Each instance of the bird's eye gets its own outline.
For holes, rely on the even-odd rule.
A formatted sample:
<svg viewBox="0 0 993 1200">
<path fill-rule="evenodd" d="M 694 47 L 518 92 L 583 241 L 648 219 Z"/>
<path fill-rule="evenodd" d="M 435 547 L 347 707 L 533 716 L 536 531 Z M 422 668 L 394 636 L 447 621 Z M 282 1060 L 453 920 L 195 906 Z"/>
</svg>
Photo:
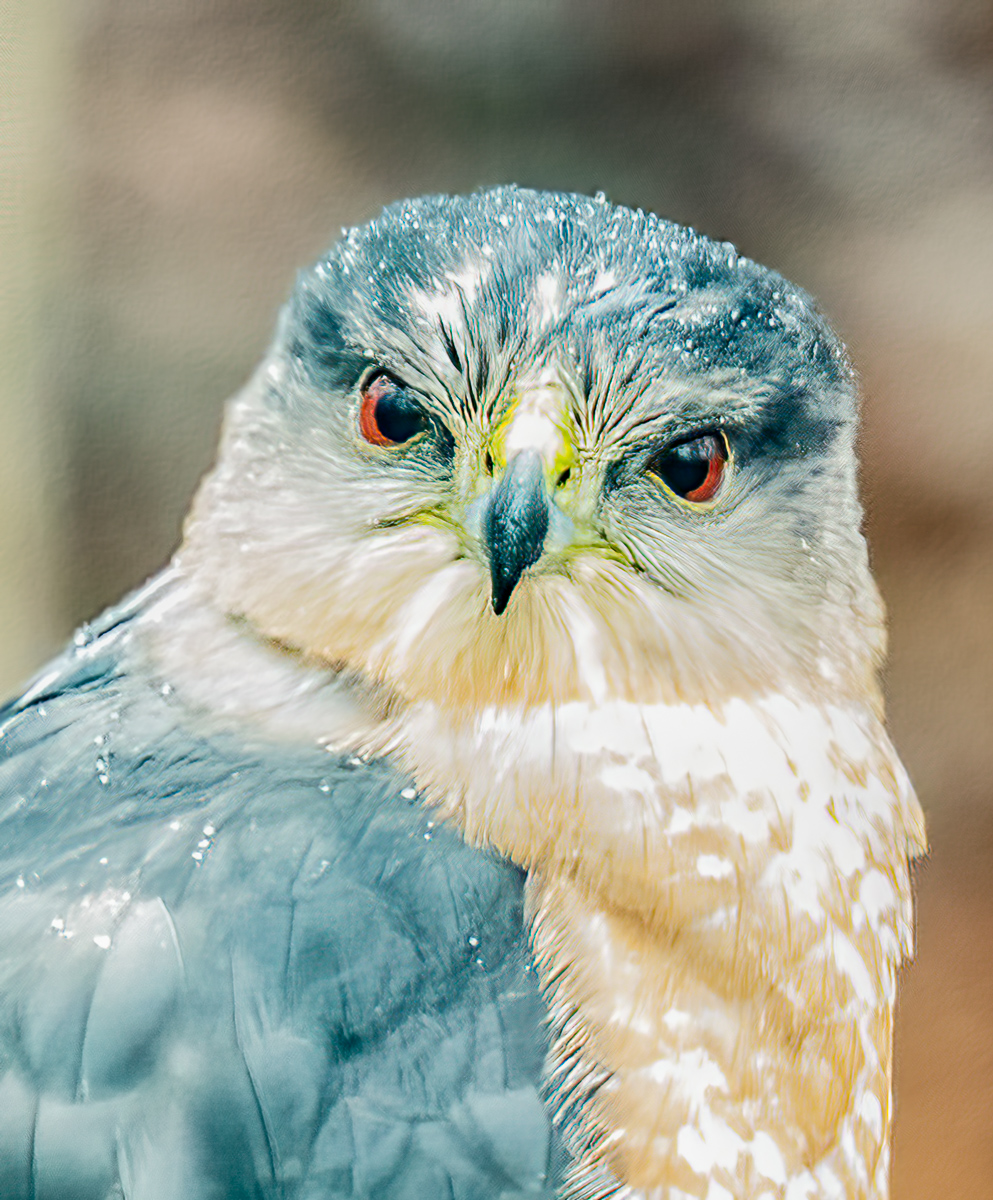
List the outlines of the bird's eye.
<svg viewBox="0 0 993 1200">
<path fill-rule="evenodd" d="M 379 374 L 368 381 L 362 389 L 359 419 L 360 433 L 370 444 L 386 447 L 399 445 L 408 442 L 429 427 L 428 417 L 422 406 L 408 390 L 387 375 Z"/>
<path fill-rule="evenodd" d="M 677 496 L 693 503 L 703 503 L 712 499 L 720 488 L 728 458 L 728 446 L 722 434 L 707 433 L 683 440 L 667 447 L 649 461 L 648 470 L 659 478 Z"/>
</svg>

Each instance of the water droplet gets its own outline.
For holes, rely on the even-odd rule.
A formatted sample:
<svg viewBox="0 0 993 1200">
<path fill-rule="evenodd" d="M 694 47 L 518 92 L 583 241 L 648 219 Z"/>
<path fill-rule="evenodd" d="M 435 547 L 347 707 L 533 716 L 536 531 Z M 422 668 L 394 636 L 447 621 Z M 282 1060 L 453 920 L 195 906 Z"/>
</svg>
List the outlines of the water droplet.
<svg viewBox="0 0 993 1200">
<path fill-rule="evenodd" d="M 401 797 L 409 801 L 416 799 L 417 795 L 416 789 L 411 787 L 406 787 L 400 793 Z"/>
<path fill-rule="evenodd" d="M 16 882 L 16 886 L 20 889 L 25 889 L 25 881 L 23 876 L 18 876 Z"/>
<path fill-rule="evenodd" d="M 65 926 L 65 922 L 63 918 L 60 917 L 56 917 L 52 919 L 50 926 L 53 930 L 60 932 L 64 930 Z"/>
<path fill-rule="evenodd" d="M 197 851 L 192 852 L 191 857 L 198 862 L 202 861 L 204 857 L 202 851 Z"/>
<path fill-rule="evenodd" d="M 111 937 L 105 934 L 93 935 L 93 943 L 99 948 L 105 950 L 109 949 L 111 945 Z"/>
<path fill-rule="evenodd" d="M 479 939 L 474 936 L 470 936 L 468 940 L 469 947 L 476 948 L 479 946 Z"/>
<path fill-rule="evenodd" d="M 107 866 L 109 861 L 107 857 L 103 857 L 99 860 L 99 864 L 103 866 Z"/>
<path fill-rule="evenodd" d="M 329 794 L 331 790 L 331 787 L 329 783 L 326 779 L 322 779 L 318 786 L 320 791 L 325 794 Z"/>
</svg>

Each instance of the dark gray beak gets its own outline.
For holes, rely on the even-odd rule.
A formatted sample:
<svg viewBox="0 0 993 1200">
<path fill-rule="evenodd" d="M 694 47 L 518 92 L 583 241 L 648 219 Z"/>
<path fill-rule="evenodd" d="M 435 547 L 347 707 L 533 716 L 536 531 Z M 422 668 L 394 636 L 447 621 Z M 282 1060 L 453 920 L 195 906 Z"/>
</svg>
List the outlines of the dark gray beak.
<svg viewBox="0 0 993 1200">
<path fill-rule="evenodd" d="M 498 616 L 504 611 L 523 572 L 541 557 L 549 525 L 549 502 L 541 458 L 534 451 L 522 451 L 513 458 L 493 492 L 483 520 L 483 533 L 489 557 L 491 577 L 491 599 L 493 610 Z"/>
</svg>

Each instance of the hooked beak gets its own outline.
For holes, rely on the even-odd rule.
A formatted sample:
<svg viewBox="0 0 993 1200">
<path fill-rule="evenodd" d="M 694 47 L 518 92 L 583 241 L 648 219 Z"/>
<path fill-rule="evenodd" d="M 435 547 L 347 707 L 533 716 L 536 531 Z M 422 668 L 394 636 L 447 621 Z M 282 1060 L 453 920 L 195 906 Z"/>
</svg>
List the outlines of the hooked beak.
<svg viewBox="0 0 993 1200">
<path fill-rule="evenodd" d="M 524 570 L 536 563 L 542 554 L 549 525 L 550 502 L 545 482 L 543 462 L 538 453 L 529 450 L 519 452 L 513 457 L 491 495 L 483 520 L 484 541 L 488 552 L 491 578 L 491 601 L 494 613 L 498 615 L 503 613 Z"/>
</svg>

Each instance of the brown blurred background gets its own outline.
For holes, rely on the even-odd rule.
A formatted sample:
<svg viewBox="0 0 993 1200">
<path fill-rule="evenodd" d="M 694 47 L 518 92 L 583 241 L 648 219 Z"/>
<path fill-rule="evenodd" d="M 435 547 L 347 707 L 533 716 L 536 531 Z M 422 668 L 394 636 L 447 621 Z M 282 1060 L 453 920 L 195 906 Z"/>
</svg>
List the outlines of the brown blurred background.
<svg viewBox="0 0 993 1200">
<path fill-rule="evenodd" d="M 166 561 L 196 480 L 211 459 L 222 404 L 259 358 L 294 275 L 338 234 L 402 195 L 505 182 L 606 193 L 726 238 L 813 291 L 848 341 L 865 382 L 864 483 L 874 561 L 892 615 L 891 724 L 929 815 L 932 856 L 919 872 L 919 957 L 905 973 L 899 1019 L 895 1200 L 993 1196 L 993 365 L 993 0 L 309 0 L 0 0 L 0 683 L 13 689 L 73 628 Z"/>
</svg>

